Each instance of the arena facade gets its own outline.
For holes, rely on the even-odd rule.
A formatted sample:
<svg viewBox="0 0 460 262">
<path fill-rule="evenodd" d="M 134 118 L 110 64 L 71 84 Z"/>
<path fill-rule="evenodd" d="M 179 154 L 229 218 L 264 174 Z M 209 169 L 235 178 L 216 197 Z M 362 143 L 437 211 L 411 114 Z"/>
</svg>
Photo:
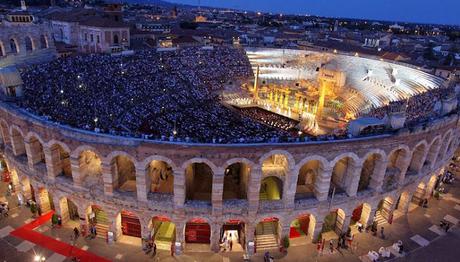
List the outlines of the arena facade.
<svg viewBox="0 0 460 262">
<path fill-rule="evenodd" d="M 393 216 L 406 214 L 412 204 L 431 196 L 438 176 L 449 162 L 459 145 L 459 119 L 456 110 L 450 110 L 432 121 L 408 128 L 402 128 L 390 134 L 337 140 L 282 143 L 213 144 L 158 141 L 110 135 L 65 126 L 35 115 L 12 103 L 1 101 L 0 106 L 0 130 L 3 156 L 11 175 L 15 189 L 20 191 L 25 199 L 34 199 L 44 213 L 52 209 L 61 216 L 64 223 L 77 222 L 86 233 L 90 224 L 95 224 L 100 237 L 114 236 L 115 240 L 123 234 L 143 238 L 155 237 L 159 249 L 173 249 L 179 255 L 185 250 L 197 250 L 205 247 L 217 252 L 221 238 L 225 232 L 233 232 L 242 248 L 252 252 L 278 247 L 286 236 L 301 243 L 314 242 L 320 237 L 337 235 L 358 223 L 371 224 L 375 219 L 391 221 Z"/>
<path fill-rule="evenodd" d="M 81 225 L 86 228 L 94 209 L 103 210 L 107 219 L 99 224 L 101 236 L 104 229 L 121 236 L 121 214 L 127 211 L 137 219 L 140 226 L 140 236 L 148 238 L 156 219 L 160 218 L 175 224 L 175 234 L 171 239 L 179 254 L 184 246 L 193 250 L 194 243 L 209 243 L 211 250 L 218 251 L 221 230 L 227 226 L 237 224 L 243 246 L 255 244 L 259 250 L 277 244 L 282 237 L 289 236 L 292 221 L 307 216 L 309 221 L 306 236 L 314 242 L 322 231 L 325 218 L 332 212 L 337 214 L 332 230 L 338 232 L 347 228 L 352 220 L 353 211 L 361 206 L 363 216 L 358 218 L 363 224 L 369 224 L 375 211 L 387 220 L 395 212 L 406 213 L 412 200 L 430 196 L 438 175 L 449 161 L 458 145 L 458 115 L 443 118 L 421 128 L 392 135 L 340 141 L 295 144 L 231 145 L 206 145 L 156 142 L 137 139 L 120 138 L 63 127 L 38 119 L 2 102 L 1 117 L 1 129 L 4 157 L 13 176 L 14 185 L 22 191 L 26 199 L 35 198 L 44 212 L 52 208 L 67 222 L 69 218 L 69 206 L 76 207 Z M 259 225 L 274 225 L 272 242 L 256 241 L 271 230 Z M 204 227 L 198 238 L 188 236 L 189 228 Z M 337 192 L 332 200 L 328 190 L 334 186 Z M 122 188 L 127 182 L 132 182 L 129 191 Z M 240 183 L 234 182 L 235 171 Z M 237 188 L 239 195 L 230 194 Z M 164 172 L 167 179 L 159 178 Z M 272 181 L 276 182 L 275 189 L 271 185 Z"/>
</svg>

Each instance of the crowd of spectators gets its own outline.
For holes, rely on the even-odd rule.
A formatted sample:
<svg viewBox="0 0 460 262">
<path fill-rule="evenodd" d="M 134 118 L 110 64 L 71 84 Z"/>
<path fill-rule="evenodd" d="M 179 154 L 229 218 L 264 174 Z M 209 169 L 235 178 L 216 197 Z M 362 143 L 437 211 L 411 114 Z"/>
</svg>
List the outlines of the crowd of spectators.
<svg viewBox="0 0 460 262">
<path fill-rule="evenodd" d="M 286 131 L 263 124 L 242 115 L 222 105 L 219 100 L 217 91 L 236 79 L 248 79 L 253 74 L 248 59 L 242 50 L 226 47 L 215 47 L 211 48 L 191 47 L 174 51 L 160 52 L 152 50 L 139 51 L 130 56 L 112 56 L 105 54 L 95 54 L 58 59 L 49 63 L 28 67 L 21 71 L 24 84 L 24 99 L 19 103 L 27 110 L 52 121 L 83 129 L 116 135 L 139 137 L 150 139 L 170 139 L 174 135 L 176 141 L 229 143 L 270 141 L 277 138 L 289 135 Z"/>
<path fill-rule="evenodd" d="M 365 115 L 367 116 L 374 117 L 382 119 L 389 113 L 401 112 L 405 112 L 406 117 L 406 121 L 409 125 L 424 122 L 431 119 L 435 117 L 440 113 L 441 105 L 441 98 L 454 94 L 453 88 L 439 88 L 437 89 L 433 89 L 423 93 L 413 96 L 406 100 L 397 101 L 389 103 L 387 106 L 372 109 Z"/>
</svg>

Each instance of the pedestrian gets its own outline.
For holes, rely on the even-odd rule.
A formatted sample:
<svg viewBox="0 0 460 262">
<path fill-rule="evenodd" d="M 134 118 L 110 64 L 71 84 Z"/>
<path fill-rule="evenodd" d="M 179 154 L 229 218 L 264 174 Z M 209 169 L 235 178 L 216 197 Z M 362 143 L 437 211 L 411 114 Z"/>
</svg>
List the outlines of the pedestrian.
<svg viewBox="0 0 460 262">
<path fill-rule="evenodd" d="M 320 256 L 321 252 L 321 251 L 322 247 L 321 249 L 322 243 L 323 242 L 319 241 L 318 240 L 317 247 L 318 256 Z"/>
<path fill-rule="evenodd" d="M 331 255 L 332 253 L 333 255 L 333 249 L 334 251 L 333 245 L 333 241 L 331 238 L 329 245 Z"/>
<path fill-rule="evenodd" d="M 385 239 L 384 231 L 384 227 L 381 227 L 380 234 L 381 232 L 381 238 L 384 239 Z"/>
<path fill-rule="evenodd" d="M 77 227 L 74 227 L 73 231 L 74 233 L 74 238 L 75 240 L 78 239 L 79 235 L 79 231 Z"/>
<path fill-rule="evenodd" d="M 230 251 L 232 251 L 233 243 L 232 239 L 230 237 L 229 239 L 229 243 Z"/>
<path fill-rule="evenodd" d="M 153 256 L 155 256 L 157 251 L 157 247 L 154 241 L 153 244 Z"/>
<path fill-rule="evenodd" d="M 445 227 L 445 232 L 447 233 L 450 228 L 451 225 L 449 224 L 451 223 L 447 223 Z"/>
</svg>

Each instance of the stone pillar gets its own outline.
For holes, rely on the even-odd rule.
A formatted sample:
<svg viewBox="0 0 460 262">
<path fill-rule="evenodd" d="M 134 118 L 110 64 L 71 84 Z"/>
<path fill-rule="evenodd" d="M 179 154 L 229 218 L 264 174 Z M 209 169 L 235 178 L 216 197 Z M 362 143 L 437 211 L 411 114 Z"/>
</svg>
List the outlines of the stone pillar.
<svg viewBox="0 0 460 262">
<path fill-rule="evenodd" d="M 286 236 L 287 237 L 289 238 L 290 232 L 290 221 L 285 221 L 281 226 L 281 232 L 278 234 L 279 238 L 279 242 L 277 242 L 281 245 L 279 246 L 283 246 L 283 240 Z"/>
<path fill-rule="evenodd" d="M 113 232 L 114 236 L 114 241 L 117 241 L 122 234 L 121 225 L 121 213 L 115 214 L 114 214 L 110 212 L 106 212 L 109 220 L 110 220 L 111 223 L 110 223 L 108 231 L 109 231 Z"/>
<path fill-rule="evenodd" d="M 180 170 L 174 171 L 174 205 L 176 209 L 178 208 L 182 208 L 184 207 L 185 197 L 185 170 Z"/>
<path fill-rule="evenodd" d="M 148 198 L 148 194 L 150 191 L 150 187 L 151 183 L 150 178 L 147 173 L 145 166 L 141 166 L 138 162 L 135 167 L 136 173 L 136 181 L 137 199 L 139 202 L 143 202 L 146 203 Z"/>
<path fill-rule="evenodd" d="M 353 197 L 356 196 L 359 184 L 362 167 L 362 163 L 360 166 L 356 163 L 354 163 L 350 165 L 349 164 L 348 168 L 346 176 L 346 185 L 345 183 L 346 192 L 349 197 Z"/>
<path fill-rule="evenodd" d="M 222 224 L 220 223 L 212 223 L 211 226 L 211 237 L 210 242 L 211 250 L 216 253 L 219 252 L 220 248 L 219 243 L 220 245 L 220 231 L 222 227 Z"/>
<path fill-rule="evenodd" d="M 185 222 L 177 222 L 176 224 L 175 222 L 176 230 L 176 242 L 172 244 L 174 244 L 174 249 L 175 255 L 181 255 L 183 251 L 185 240 L 184 231 L 185 233 Z"/>
<path fill-rule="evenodd" d="M 35 139 L 34 141 L 29 141 L 25 142 L 25 147 L 27 155 L 28 162 L 29 168 L 33 170 L 35 165 L 36 164 L 42 161 L 42 149 L 41 145 L 39 141 Z"/>
<path fill-rule="evenodd" d="M 285 182 L 283 190 L 283 195 L 282 197 L 285 208 L 290 209 L 294 208 L 295 196 L 297 184 L 298 172 L 295 175 L 295 170 L 289 169 L 286 175 Z"/>
<path fill-rule="evenodd" d="M 107 196 L 113 196 L 113 192 L 114 188 L 113 183 L 113 177 L 112 172 L 113 166 L 116 166 L 109 163 L 103 162 L 101 163 L 102 169 L 102 174 L 104 186 L 104 194 Z"/>
<path fill-rule="evenodd" d="M 78 213 L 79 217 L 80 227 L 80 232 L 85 236 L 89 234 L 88 218 L 86 209 L 87 207 L 80 205 L 77 204 Z"/>
<path fill-rule="evenodd" d="M 54 181 L 55 177 L 57 177 L 62 171 L 62 164 L 60 158 L 60 152 L 58 147 L 53 148 L 45 147 L 44 150 L 46 167 L 48 176 L 48 178 Z"/>
<path fill-rule="evenodd" d="M 406 174 L 410 164 L 410 157 L 409 155 L 404 158 L 398 158 L 397 162 L 397 166 L 401 166 L 399 177 L 397 178 L 398 180 L 398 187 L 403 184 Z"/>
<path fill-rule="evenodd" d="M 20 183 L 21 185 L 21 190 L 25 201 L 32 199 L 31 189 L 29 179 L 27 178 L 23 178 Z"/>
<path fill-rule="evenodd" d="M 342 233 L 346 233 L 350 225 L 352 214 L 347 214 L 345 217 L 342 227 Z"/>
<path fill-rule="evenodd" d="M 376 207 L 372 207 L 369 214 L 367 221 L 362 221 L 364 222 L 363 225 L 365 227 L 369 226 L 373 223 L 376 211 L 377 211 L 377 208 Z"/>
<path fill-rule="evenodd" d="M 26 154 L 25 143 L 24 145 L 23 137 L 17 132 L 12 132 L 11 136 L 11 144 L 14 155 L 17 156 L 21 155 Z"/>
<path fill-rule="evenodd" d="M 249 255 L 253 255 L 255 252 L 255 240 L 254 242 L 255 236 L 255 225 L 251 223 L 247 223 L 245 226 L 246 240 L 246 245 L 247 251 Z M 251 243 L 253 244 L 250 244 Z"/>
<path fill-rule="evenodd" d="M 382 188 L 385 176 L 386 171 L 388 164 L 388 160 L 386 159 L 384 160 L 376 161 L 374 168 L 373 173 L 370 178 L 370 180 L 369 187 L 377 192 L 382 192 Z"/>
<path fill-rule="evenodd" d="M 323 221 L 321 220 L 317 220 L 314 228 L 314 232 L 312 232 L 312 241 L 313 243 L 317 243 L 318 240 L 322 230 L 323 225 Z"/>
<path fill-rule="evenodd" d="M 317 177 L 316 176 L 316 181 L 314 187 L 314 191 L 315 195 L 319 202 L 320 201 L 327 201 L 328 195 L 329 193 L 330 183 L 332 175 L 332 168 L 328 167 L 320 171 Z"/>
<path fill-rule="evenodd" d="M 212 204 L 212 213 L 214 217 L 223 215 L 222 214 L 223 206 L 223 194 L 224 176 L 224 172 L 215 172 L 217 173 L 213 175 L 212 186 L 212 194 L 211 198 Z"/>
<path fill-rule="evenodd" d="M 261 167 L 254 167 L 249 177 L 248 198 L 249 211 L 249 215 L 255 216 L 255 214 L 257 214 L 259 206 L 259 198 L 261 182 L 263 174 L 261 169 L 259 168 Z"/>
<path fill-rule="evenodd" d="M 83 180 L 84 178 L 80 171 L 80 164 L 79 157 L 75 158 L 74 157 L 70 157 L 71 166 L 73 183 L 74 183 L 74 186 L 81 187 L 83 184 Z"/>
</svg>

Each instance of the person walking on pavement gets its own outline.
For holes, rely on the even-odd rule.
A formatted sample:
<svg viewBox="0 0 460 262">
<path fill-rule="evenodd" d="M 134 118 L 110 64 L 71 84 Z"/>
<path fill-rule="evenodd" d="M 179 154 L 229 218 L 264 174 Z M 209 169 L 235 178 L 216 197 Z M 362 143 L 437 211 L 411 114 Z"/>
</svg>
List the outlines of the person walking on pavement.
<svg viewBox="0 0 460 262">
<path fill-rule="evenodd" d="M 74 227 L 73 231 L 74 233 L 74 238 L 75 240 L 78 239 L 79 235 L 79 231 L 77 227 Z"/>
<path fill-rule="evenodd" d="M 385 239 L 384 231 L 384 227 L 381 227 L 380 234 L 381 232 L 381 238 L 384 239 Z"/>
</svg>

